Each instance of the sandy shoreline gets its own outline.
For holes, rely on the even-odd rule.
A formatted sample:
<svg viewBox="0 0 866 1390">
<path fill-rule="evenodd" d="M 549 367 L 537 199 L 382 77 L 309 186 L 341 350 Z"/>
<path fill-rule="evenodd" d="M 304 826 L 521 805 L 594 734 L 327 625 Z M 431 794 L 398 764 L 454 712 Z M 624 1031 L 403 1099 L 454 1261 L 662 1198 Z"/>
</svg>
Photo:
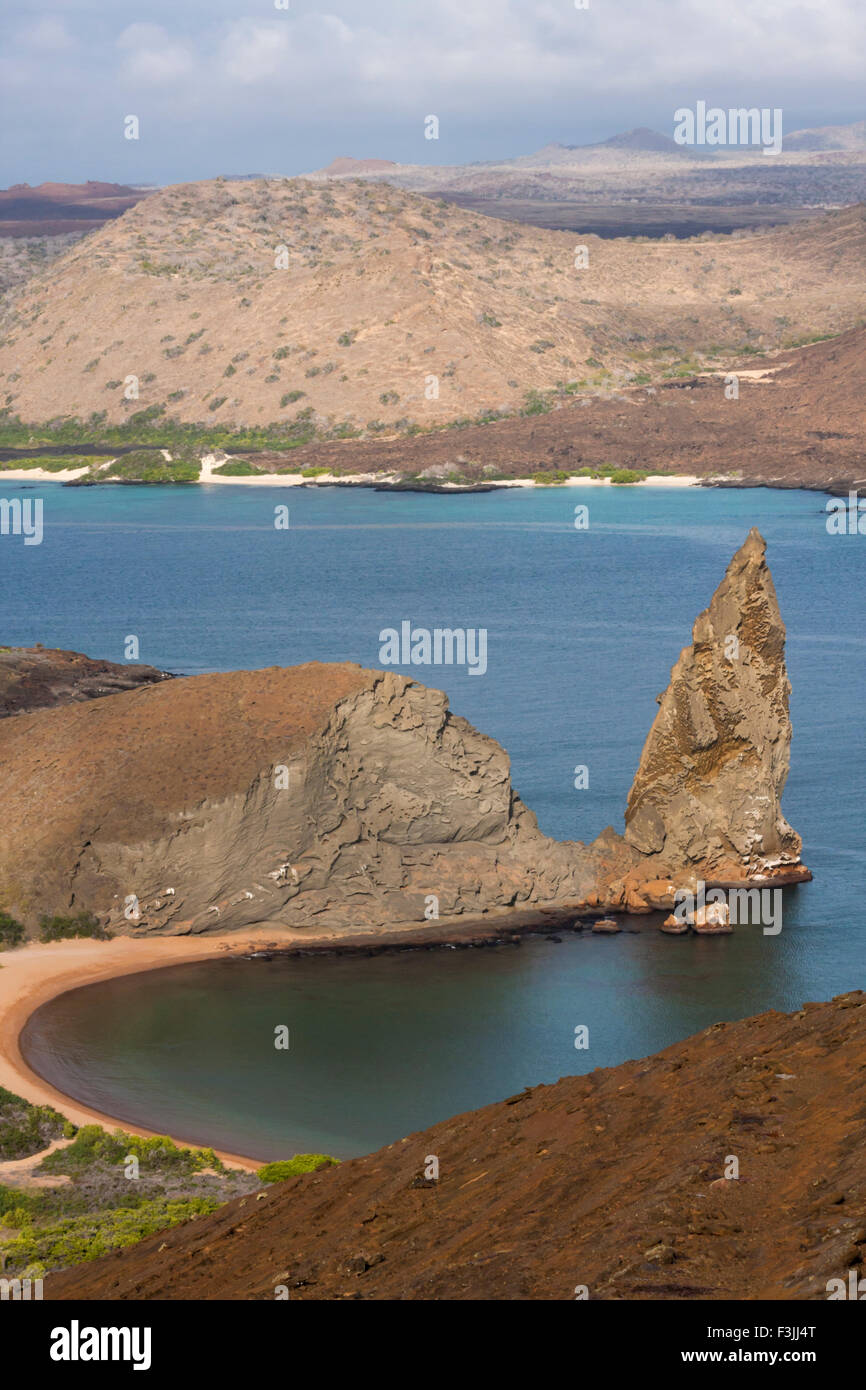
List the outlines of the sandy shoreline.
<svg viewBox="0 0 866 1390">
<path fill-rule="evenodd" d="M 139 941 L 124 937 L 109 942 L 81 939 L 49 944 L 32 943 L 0 955 L 0 1085 L 32 1103 L 51 1105 L 78 1126 L 93 1123 L 151 1138 L 154 1132 L 90 1109 L 59 1091 L 30 1068 L 21 1053 L 19 1039 L 26 1022 L 37 1008 L 71 989 L 123 975 L 141 972 L 161 967 L 224 957 L 231 948 L 239 953 L 265 941 L 273 941 L 278 934 L 273 929 L 245 932 L 242 937 L 163 938 Z M 257 1169 L 264 1160 L 218 1151 L 221 1158 L 231 1165 Z M 172 1136 L 177 1143 L 201 1148 L 180 1136 Z"/>
<path fill-rule="evenodd" d="M 264 925 L 239 932 L 178 937 L 120 938 L 107 942 L 81 938 L 49 944 L 34 942 L 0 953 L 0 1085 L 34 1104 L 50 1105 L 77 1125 L 96 1123 L 145 1137 L 154 1136 L 154 1131 L 92 1109 L 57 1089 L 29 1066 L 20 1049 L 20 1036 L 29 1018 L 39 1007 L 74 989 L 129 974 L 239 955 L 268 946 L 276 953 L 345 950 L 367 954 L 377 949 L 422 949 L 426 947 L 484 942 L 541 931 L 558 930 L 577 914 L 571 909 L 550 906 L 529 910 L 509 910 L 434 924 L 396 923 L 347 934 L 343 928 L 288 929 L 279 924 Z M 226 1164 L 256 1170 L 267 1160 L 214 1149 Z M 190 1147 L 204 1147 L 201 1143 L 172 1133 L 175 1143 Z"/>
<path fill-rule="evenodd" d="M 299 473 L 260 474 L 256 476 L 228 476 L 215 473 L 213 459 L 206 457 L 203 461 L 198 483 L 178 484 L 161 484 L 168 487 L 186 487 L 206 484 L 269 487 L 326 486 L 332 485 L 368 487 L 393 481 L 392 474 L 319 475 L 314 480 Z M 50 471 L 36 468 L 0 469 L 0 480 L 37 483 L 53 482 L 62 483 L 73 480 L 88 472 L 86 468 Z M 540 488 L 553 491 L 557 486 L 570 487 L 621 486 L 612 484 L 609 478 L 570 477 L 561 484 L 536 484 L 531 478 L 497 479 L 490 485 L 493 490 L 508 488 Z M 629 486 L 652 487 L 691 487 L 700 485 L 704 479 L 697 475 L 681 475 L 664 474 L 649 476 Z M 437 485 L 445 492 L 452 490 L 466 494 L 466 487 L 445 482 Z M 105 485 L 125 486 L 121 480 L 106 478 Z"/>
</svg>

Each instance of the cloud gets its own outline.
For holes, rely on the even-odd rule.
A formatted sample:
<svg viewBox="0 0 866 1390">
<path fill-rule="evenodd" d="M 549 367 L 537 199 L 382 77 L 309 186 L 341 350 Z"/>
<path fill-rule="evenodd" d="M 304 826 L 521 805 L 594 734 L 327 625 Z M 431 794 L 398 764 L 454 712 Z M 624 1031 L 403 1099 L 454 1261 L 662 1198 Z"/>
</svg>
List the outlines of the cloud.
<svg viewBox="0 0 866 1390">
<path fill-rule="evenodd" d="M 670 133 L 675 109 L 704 97 L 710 104 L 776 106 L 800 109 L 830 120 L 862 116 L 862 65 L 866 42 L 866 7 L 861 0 L 757 0 L 725 7 L 716 0 L 591 0 L 584 11 L 570 0 L 339 0 L 291 0 L 290 10 L 279 10 L 268 0 L 140 0 L 137 22 L 127 24 L 115 0 L 55 0 L 53 15 L 27 27 L 0 18 L 0 77 L 13 97 L 5 124 L 5 167 L 16 160 L 15 177 L 28 176 L 21 164 L 37 150 L 49 174 L 87 154 L 93 171 L 137 157 L 153 179 L 197 176 L 219 157 L 228 172 L 306 170 L 340 152 L 449 162 L 516 152 L 534 140 L 598 137 L 635 124 L 651 124 Z M 112 142 L 120 111 L 148 110 L 148 139 L 119 155 Z M 443 141 L 433 147 L 418 134 L 428 113 L 440 115 Z"/>
<path fill-rule="evenodd" d="M 143 84 L 160 84 L 174 82 L 191 74 L 196 70 L 197 64 L 193 55 L 182 43 L 174 42 L 164 27 L 146 23 L 135 23 L 124 29 L 117 39 L 117 45 L 124 53 L 122 75 L 126 80 Z"/>
<path fill-rule="evenodd" d="M 73 46 L 73 39 L 65 25 L 62 21 L 52 17 L 47 17 L 41 19 L 21 32 L 20 40 L 24 48 L 48 53 L 65 51 Z"/>
<path fill-rule="evenodd" d="M 223 81 L 243 85 L 268 81 L 276 77 L 283 77 L 293 83 L 297 76 L 290 66 L 292 55 L 292 30 L 288 25 L 243 21 L 231 26 L 221 42 L 216 56 L 217 70 Z"/>
</svg>

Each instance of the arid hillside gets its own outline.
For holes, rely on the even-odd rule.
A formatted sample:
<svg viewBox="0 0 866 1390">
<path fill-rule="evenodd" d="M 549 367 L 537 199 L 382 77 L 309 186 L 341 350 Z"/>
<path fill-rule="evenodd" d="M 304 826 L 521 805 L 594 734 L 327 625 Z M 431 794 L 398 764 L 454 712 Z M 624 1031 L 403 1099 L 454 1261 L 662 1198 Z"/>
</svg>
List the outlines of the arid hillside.
<svg viewBox="0 0 866 1390">
<path fill-rule="evenodd" d="M 600 394 L 581 394 L 576 401 L 556 402 L 550 412 L 400 438 L 346 442 L 321 440 L 287 454 L 270 453 L 255 458 L 261 469 L 277 471 L 322 467 L 329 473 L 399 473 L 404 476 L 461 477 L 479 482 L 488 477 L 525 477 L 535 473 L 609 466 L 659 473 L 665 471 L 748 485 L 818 488 L 837 493 L 866 488 L 862 441 L 863 402 L 866 391 L 866 329 L 862 328 L 782 354 L 751 371 L 747 358 L 733 367 L 739 378 L 739 397 L 726 396 L 725 374 L 695 376 Z"/>
<path fill-rule="evenodd" d="M 296 180 L 231 183 L 218 180 L 163 189 L 71 248 L 9 299 L 0 325 L 0 389 L 5 408 L 29 422 L 97 414 L 114 423 L 145 411 L 208 424 L 270 424 L 310 410 L 313 422 L 377 431 L 408 422 L 435 424 L 523 405 L 528 392 L 566 382 L 594 389 L 652 377 L 670 364 L 722 365 L 741 352 L 759 353 L 851 327 L 866 317 L 866 211 L 862 206 L 769 232 L 661 243 L 597 239 L 501 222 L 387 186 L 357 182 L 329 185 Z"/>
<path fill-rule="evenodd" d="M 121 691 L 144 687 L 171 678 L 168 674 L 146 665 L 133 664 L 123 665 L 103 660 L 93 660 L 77 652 L 48 649 L 38 646 L 27 648 L 0 648 L 0 718 L 36 710 L 98 698 Z"/>
<path fill-rule="evenodd" d="M 718 1024 L 649 1058 L 540 1086 L 393 1143 L 374 1154 L 277 1185 L 257 1197 L 236 1199 L 218 1211 L 46 1280 L 47 1299 L 145 1300 L 292 1299 L 522 1300 L 743 1299 L 823 1300 L 866 1261 L 866 994 L 854 991 L 825 1004 L 809 1003 L 792 1015 L 769 1012 L 743 1022 Z M 438 1180 L 428 1179 L 431 1157 L 438 1159 Z"/>
</svg>

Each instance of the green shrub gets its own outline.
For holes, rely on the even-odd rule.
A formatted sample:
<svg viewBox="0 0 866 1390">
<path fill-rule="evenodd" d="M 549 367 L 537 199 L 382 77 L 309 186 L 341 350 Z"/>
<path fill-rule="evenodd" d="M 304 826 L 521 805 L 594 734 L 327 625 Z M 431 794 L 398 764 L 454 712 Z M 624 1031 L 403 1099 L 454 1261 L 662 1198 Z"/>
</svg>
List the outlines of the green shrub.
<svg viewBox="0 0 866 1390">
<path fill-rule="evenodd" d="M 625 485 L 638 483 L 644 479 L 647 475 L 643 472 L 631 469 L 615 469 L 609 475 L 612 484 Z"/>
<path fill-rule="evenodd" d="M 91 913 L 83 911 L 75 915 L 66 916 L 62 915 L 41 915 L 40 920 L 40 939 L 44 942 L 49 942 L 67 939 L 85 937 L 101 939 L 109 939 L 96 917 Z"/>
<path fill-rule="evenodd" d="M 212 473 L 225 476 L 256 476 L 262 471 L 245 459 L 233 458 L 214 468 Z"/>
<path fill-rule="evenodd" d="M 74 1175 L 95 1162 L 121 1165 L 129 1154 L 137 1156 L 143 1166 L 148 1163 L 162 1170 L 168 1169 L 189 1174 L 211 1168 L 219 1172 L 223 1171 L 223 1163 L 210 1148 L 182 1148 L 167 1136 L 140 1137 L 117 1129 L 111 1133 L 92 1123 L 78 1129 L 72 1144 L 49 1155 L 42 1163 L 42 1170 L 54 1174 Z"/>
<path fill-rule="evenodd" d="M 552 402 L 540 392 L 534 389 L 526 393 L 523 406 L 520 413 L 524 416 L 531 416 L 549 412 L 552 408 Z"/>
<path fill-rule="evenodd" d="M 265 1165 L 257 1171 L 257 1175 L 262 1181 L 270 1183 L 282 1181 L 295 1176 L 317 1171 L 326 1167 L 338 1164 L 339 1160 L 327 1155 L 317 1154 L 297 1154 L 292 1159 L 272 1162 Z"/>
<path fill-rule="evenodd" d="M 10 1215 L 19 1221 L 19 1236 L 4 1242 L 3 1251 L 11 1267 L 35 1269 L 36 1273 L 95 1259 L 113 1250 L 133 1245 L 149 1235 L 215 1210 L 222 1204 L 216 1199 L 195 1196 L 195 1198 L 146 1200 L 109 1210 L 62 1219 L 46 1225 L 34 1225 L 26 1204 L 13 1208 Z"/>
<path fill-rule="evenodd" d="M 50 1106 L 34 1106 L 22 1098 L 0 1087 L 0 1161 L 23 1158 L 41 1152 L 54 1138 L 74 1136 L 75 1127 Z M 0 1201 L 0 1215 L 4 1209 Z"/>
<path fill-rule="evenodd" d="M 0 910 L 0 951 L 18 945 L 25 939 L 25 926 L 5 911 Z"/>
</svg>

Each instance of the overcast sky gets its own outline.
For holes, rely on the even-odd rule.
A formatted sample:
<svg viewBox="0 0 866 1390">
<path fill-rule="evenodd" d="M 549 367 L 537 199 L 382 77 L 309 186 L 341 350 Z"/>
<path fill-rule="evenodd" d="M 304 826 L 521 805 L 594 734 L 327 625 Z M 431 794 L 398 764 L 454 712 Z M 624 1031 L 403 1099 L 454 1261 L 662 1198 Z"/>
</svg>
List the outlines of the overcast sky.
<svg viewBox="0 0 866 1390">
<path fill-rule="evenodd" d="M 673 134 L 675 108 L 696 103 L 784 108 L 784 129 L 862 119 L 866 46 L 866 0 L 591 0 L 584 11 L 568 0 L 287 0 L 215 0 L 53 0 L 49 8 L 24 0 L 5 0 L 0 27 L 0 183 L 96 179 L 159 184 L 236 173 L 299 173 L 319 167 L 340 154 L 423 163 L 459 163 L 533 151 L 548 142 L 585 143 L 640 124 Z M 140 119 L 140 140 L 124 139 L 123 118 L 133 113 Z M 440 117 L 440 140 L 424 139 L 424 118 L 431 113 Z"/>
</svg>

